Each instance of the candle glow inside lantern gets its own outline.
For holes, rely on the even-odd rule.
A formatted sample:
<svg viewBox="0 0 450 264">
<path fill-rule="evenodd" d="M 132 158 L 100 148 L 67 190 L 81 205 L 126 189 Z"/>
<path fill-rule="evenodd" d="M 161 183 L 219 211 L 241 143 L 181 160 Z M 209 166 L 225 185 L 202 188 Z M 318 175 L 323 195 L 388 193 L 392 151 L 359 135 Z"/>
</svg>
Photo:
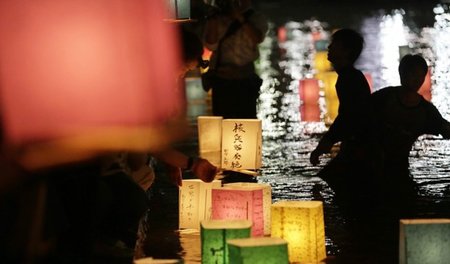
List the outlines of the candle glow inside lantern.
<svg viewBox="0 0 450 264">
<path fill-rule="evenodd" d="M 262 144 L 262 125 L 261 120 L 255 119 L 223 119 L 222 124 L 222 168 L 230 170 L 255 170 L 261 168 Z"/>
<path fill-rule="evenodd" d="M 271 237 L 278 237 L 284 239 L 288 242 L 289 258 L 289 262 L 316 263 L 326 258 L 323 207 L 322 202 L 318 201 L 280 201 L 273 204 L 271 213 L 272 221 Z"/>
<path fill-rule="evenodd" d="M 323 72 L 331 71 L 332 69 L 331 61 L 330 63 L 328 60 L 328 52 L 326 51 L 317 51 L 314 55 L 314 67 L 318 73 Z"/>
<path fill-rule="evenodd" d="M 263 189 L 259 187 L 247 187 L 245 188 L 233 186 L 228 186 L 226 187 L 212 189 L 212 208 L 211 219 L 223 220 L 228 219 L 232 220 L 235 219 L 243 219 L 252 221 L 252 236 L 264 236 L 264 225 L 263 202 Z"/>
<path fill-rule="evenodd" d="M 198 179 L 186 179 L 188 180 L 183 180 L 182 185 L 179 189 L 179 228 L 200 229 L 200 221 L 210 219 L 211 215 L 211 192 L 212 188 L 219 188 L 221 185 L 221 181 L 215 180 L 209 184 Z"/>
<path fill-rule="evenodd" d="M 201 158 L 207 159 L 210 162 L 217 167 L 221 167 L 222 138 L 222 122 L 223 118 L 219 116 L 200 116 L 197 118 L 198 128 L 199 152 Z"/>
<path fill-rule="evenodd" d="M 229 263 L 250 264 L 289 264 L 287 240 L 278 238 L 264 237 L 262 238 L 254 238 L 232 239 L 227 241 L 229 253 Z"/>
<path fill-rule="evenodd" d="M 271 231 L 270 230 L 271 226 L 270 222 L 271 216 L 270 218 L 272 199 L 272 189 L 270 185 L 269 184 L 259 183 L 237 182 L 233 183 L 224 184 L 224 187 L 250 188 L 262 188 L 263 194 L 263 204 L 264 226 L 264 235 L 270 235 Z"/>
<path fill-rule="evenodd" d="M 450 259 L 450 219 L 402 219 L 400 222 L 400 234 L 399 257 L 399 263 L 403 264 L 443 263 L 447 263 Z"/>
<path fill-rule="evenodd" d="M 250 237 L 252 224 L 251 221 L 245 220 L 207 220 L 201 222 L 201 255 L 203 264 L 208 264 L 212 263 L 219 264 L 226 264 L 230 263 L 228 260 L 228 247 L 226 241 L 230 239 L 245 238 Z"/>
</svg>

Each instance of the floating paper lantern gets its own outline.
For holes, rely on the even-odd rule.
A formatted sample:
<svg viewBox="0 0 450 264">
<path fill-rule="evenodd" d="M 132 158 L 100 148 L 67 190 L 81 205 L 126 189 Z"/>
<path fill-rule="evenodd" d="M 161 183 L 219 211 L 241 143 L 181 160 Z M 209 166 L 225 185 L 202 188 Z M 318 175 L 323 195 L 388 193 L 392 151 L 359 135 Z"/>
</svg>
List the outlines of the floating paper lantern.
<svg viewBox="0 0 450 264">
<path fill-rule="evenodd" d="M 255 119 L 223 119 L 222 124 L 222 168 L 232 170 L 253 170 L 261 168 L 262 126 L 261 120 Z"/>
<path fill-rule="evenodd" d="M 287 241 L 279 238 L 264 237 L 262 238 L 252 238 L 234 239 L 228 240 L 229 259 L 229 263 L 252 264 L 289 264 Z"/>
<path fill-rule="evenodd" d="M 221 186 L 221 181 L 215 180 L 211 183 L 207 183 L 197 179 L 188 179 L 182 181 L 182 185 L 179 189 L 179 228 L 189 228 L 198 230 L 200 225 L 200 221 L 210 219 L 211 215 L 211 192 L 212 188 L 217 188 Z"/>
<path fill-rule="evenodd" d="M 328 52 L 326 51 L 319 51 L 314 54 L 314 68 L 318 73 L 332 70 L 332 66 L 330 62 L 328 60 Z"/>
<path fill-rule="evenodd" d="M 399 263 L 403 264 L 444 263 L 448 263 L 450 259 L 450 219 L 402 219 L 400 222 L 400 240 Z"/>
<path fill-rule="evenodd" d="M 424 82 L 420 88 L 419 87 L 418 93 L 424 97 L 427 101 L 431 101 L 432 96 L 431 93 L 431 69 L 429 68 L 426 76 Z"/>
<path fill-rule="evenodd" d="M 200 157 L 206 159 L 210 162 L 217 167 L 221 167 L 222 138 L 222 122 L 223 118 L 218 116 L 199 116 L 197 119 L 198 129 L 199 151 Z"/>
<path fill-rule="evenodd" d="M 326 258 L 323 207 L 322 202 L 318 201 L 280 201 L 273 204 L 271 213 L 272 221 L 272 232 L 271 236 L 285 239 L 288 243 L 289 257 L 290 262 L 312 263 L 316 263 Z"/>
<path fill-rule="evenodd" d="M 316 78 L 320 80 L 325 93 L 325 97 L 326 107 L 327 111 L 325 115 L 325 122 L 327 125 L 331 125 L 338 114 L 339 102 L 335 86 L 337 81 L 338 76 L 336 72 L 332 71 L 324 72 L 316 74 Z"/>
<path fill-rule="evenodd" d="M 224 184 L 224 187 L 251 188 L 262 188 L 263 192 L 263 204 L 264 226 L 264 235 L 270 235 L 271 231 L 270 232 L 271 225 L 270 221 L 271 217 L 270 218 L 272 199 L 272 189 L 270 185 L 269 184 L 259 183 L 235 182 L 237 183 L 232 183 Z"/>
<path fill-rule="evenodd" d="M 280 26 L 277 31 L 278 42 L 280 42 L 281 43 L 286 41 L 287 39 L 287 30 L 285 26 Z"/>
<path fill-rule="evenodd" d="M 308 122 L 319 122 L 320 120 L 320 109 L 318 104 L 314 105 L 301 105 L 300 108 L 300 117 L 301 121 Z"/>
<path fill-rule="evenodd" d="M 229 186 L 225 187 L 212 189 L 212 209 L 211 218 L 219 220 L 224 219 L 243 219 L 252 221 L 252 236 L 260 236 L 264 235 L 264 224 L 263 201 L 263 189 L 259 187 L 247 187 L 245 188 L 233 186 Z"/>
<path fill-rule="evenodd" d="M 299 92 L 301 103 L 305 105 L 314 105 L 318 104 L 319 96 L 319 92 L 320 88 L 318 79 L 310 78 L 306 78 L 308 79 L 301 79 L 299 82 Z"/>
<path fill-rule="evenodd" d="M 19 160 L 26 168 L 34 169 L 83 160 L 108 151 L 128 150 L 133 151 L 158 151 L 172 142 L 173 136 L 184 130 L 166 126 L 177 115 L 182 115 L 182 91 L 176 83 L 175 73 L 180 69 L 179 43 L 174 26 L 162 21 L 166 16 L 163 1 L 91 0 L 66 1 L 54 0 L 1 0 L 0 6 L 0 90 L 3 136 L 5 143 L 21 149 Z"/>
<path fill-rule="evenodd" d="M 246 238 L 250 237 L 252 224 L 251 221 L 243 220 L 208 220 L 201 222 L 201 255 L 203 264 L 226 264 L 230 263 L 228 260 L 228 247 L 226 241 L 230 239 L 242 238 Z"/>
</svg>

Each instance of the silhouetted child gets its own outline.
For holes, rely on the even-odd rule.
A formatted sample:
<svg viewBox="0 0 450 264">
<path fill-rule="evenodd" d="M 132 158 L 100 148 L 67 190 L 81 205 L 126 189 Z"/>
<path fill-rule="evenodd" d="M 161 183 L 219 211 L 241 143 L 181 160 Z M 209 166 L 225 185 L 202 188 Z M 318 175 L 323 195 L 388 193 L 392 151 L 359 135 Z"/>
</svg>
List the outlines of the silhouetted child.
<svg viewBox="0 0 450 264">
<path fill-rule="evenodd" d="M 335 191 L 337 196 L 342 195 L 349 196 L 345 198 L 353 199 L 355 192 L 349 192 L 348 190 L 353 184 L 358 187 L 365 184 L 365 177 L 357 177 L 354 179 L 350 179 L 352 175 L 358 174 L 359 169 L 363 170 L 369 161 L 368 154 L 361 146 L 362 142 L 368 141 L 371 108 L 369 104 L 370 92 L 370 87 L 365 77 L 362 72 L 354 67 L 354 63 L 358 59 L 363 47 L 364 41 L 361 35 L 355 31 L 350 29 L 342 29 L 335 32 L 332 36 L 331 42 L 328 48 L 328 59 L 332 64 L 338 75 L 336 86 L 336 90 L 339 101 L 338 115 L 328 130 L 321 139 L 318 145 L 310 156 L 310 162 L 314 165 L 319 164 L 319 158 L 322 154 L 329 153 L 332 147 L 336 143 L 341 142 L 340 149 L 336 157 L 327 164 L 317 175 L 325 180 L 331 188 Z"/>
<path fill-rule="evenodd" d="M 428 69 L 426 61 L 419 55 L 406 55 L 401 60 L 398 68 L 401 82 L 401 86 L 387 87 L 376 92 L 371 97 L 372 104 L 374 108 L 374 126 L 377 130 L 378 141 L 383 152 L 383 172 L 380 180 L 385 192 L 383 196 L 390 203 L 397 204 L 397 208 L 407 209 L 410 204 L 414 201 L 416 194 L 415 185 L 409 174 L 409 154 L 415 141 L 420 136 L 426 134 L 441 135 L 445 138 L 450 138 L 450 123 L 444 119 L 434 105 L 423 98 L 418 92 L 425 79 Z"/>
</svg>

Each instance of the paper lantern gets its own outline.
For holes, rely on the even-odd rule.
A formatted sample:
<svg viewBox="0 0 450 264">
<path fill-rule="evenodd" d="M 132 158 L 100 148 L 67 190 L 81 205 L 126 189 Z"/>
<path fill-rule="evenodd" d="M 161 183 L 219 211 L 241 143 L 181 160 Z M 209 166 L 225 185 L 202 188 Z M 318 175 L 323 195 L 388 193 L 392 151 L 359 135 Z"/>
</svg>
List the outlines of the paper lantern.
<svg viewBox="0 0 450 264">
<path fill-rule="evenodd" d="M 287 241 L 279 238 L 264 237 L 262 238 L 252 238 L 234 239 L 228 240 L 229 259 L 229 263 L 250 264 L 289 264 Z"/>
<path fill-rule="evenodd" d="M 246 187 L 246 188 L 230 186 L 212 189 L 212 209 L 211 218 L 219 220 L 226 219 L 243 219 L 252 221 L 252 236 L 260 236 L 264 235 L 264 224 L 263 201 L 263 189 L 259 187 Z"/>
<path fill-rule="evenodd" d="M 169 10 L 170 17 L 167 18 L 178 20 L 189 19 L 190 19 L 191 15 L 191 1 L 189 0 L 165 0 L 167 3 Z"/>
<path fill-rule="evenodd" d="M 150 257 L 147 258 L 137 259 L 132 262 L 135 264 L 182 264 L 183 262 L 182 260 L 174 259 L 154 259 Z"/>
<path fill-rule="evenodd" d="M 286 41 L 287 39 L 287 30 L 285 26 L 280 26 L 277 31 L 278 42 L 280 42 L 281 43 Z"/>
<path fill-rule="evenodd" d="M 300 117 L 301 121 L 308 122 L 319 122 L 320 120 L 320 109 L 318 104 L 314 105 L 300 105 Z"/>
<path fill-rule="evenodd" d="M 31 169 L 61 164 L 86 159 L 103 152 L 124 150 L 137 151 L 158 150 L 166 146 L 184 129 L 167 127 L 167 123 L 177 115 L 182 115 L 182 91 L 176 83 L 175 73 L 180 69 L 179 43 L 174 26 L 162 21 L 166 15 L 163 1 L 91 0 L 66 1 L 54 0 L 1 0 L 0 6 L 0 91 L 3 135 L 7 145 L 23 149 L 18 159 L 25 166 Z"/>
<path fill-rule="evenodd" d="M 223 118 L 218 116 L 200 116 L 197 118 L 198 130 L 199 150 L 199 154 L 202 158 L 206 159 L 210 162 L 217 167 L 221 167 L 222 138 L 222 122 Z"/>
<path fill-rule="evenodd" d="M 327 125 L 331 125 L 338 114 L 339 102 L 335 86 L 337 81 L 337 77 L 338 77 L 337 73 L 333 71 L 325 72 L 316 74 L 315 77 L 321 81 L 321 84 L 325 94 L 325 99 L 326 107 L 327 111 L 325 115 L 325 122 Z"/>
<path fill-rule="evenodd" d="M 222 124 L 222 168 L 232 170 L 253 170 L 261 168 L 262 144 L 262 125 L 261 120 L 255 119 L 223 119 Z"/>
<path fill-rule="evenodd" d="M 319 80 L 311 78 L 306 78 L 308 79 L 301 79 L 299 82 L 299 92 L 301 103 L 304 105 L 314 105 L 318 104 L 319 98 L 319 91 L 320 89 L 319 84 Z"/>
<path fill-rule="evenodd" d="M 431 101 L 432 96 L 431 93 L 431 69 L 429 68 L 426 76 L 424 82 L 420 88 L 419 87 L 418 93 L 424 97 L 427 101 Z"/>
<path fill-rule="evenodd" d="M 316 263 L 326 258 L 323 207 L 322 202 L 318 201 L 280 201 L 273 204 L 271 213 L 272 221 L 272 232 L 271 236 L 285 239 L 288 243 L 289 257 L 290 262 L 312 263 Z"/>
<path fill-rule="evenodd" d="M 401 264 L 445 263 L 448 263 L 450 259 L 450 219 L 402 219 L 400 222 L 400 229 L 399 262 Z"/>
<path fill-rule="evenodd" d="M 262 188 L 263 194 L 263 204 L 264 226 L 264 235 L 270 235 L 271 231 L 270 232 L 271 225 L 270 220 L 271 222 L 270 212 L 271 214 L 272 194 L 272 189 L 270 185 L 269 184 L 259 183 L 235 182 L 237 183 L 232 183 L 224 184 L 224 187 L 246 188 Z"/>
<path fill-rule="evenodd" d="M 212 188 L 217 188 L 221 186 L 221 181 L 215 179 L 212 183 L 207 183 L 197 179 L 188 179 L 182 181 L 182 185 L 179 189 L 179 228 L 189 228 L 198 230 L 200 225 L 200 221 L 210 219 L 211 215 L 211 192 Z"/>
<path fill-rule="evenodd" d="M 328 52 L 326 51 L 319 51 L 314 54 L 314 68 L 318 73 L 332 70 L 332 66 L 330 62 L 328 60 Z"/>
<path fill-rule="evenodd" d="M 251 221 L 243 220 L 208 220 L 201 222 L 201 256 L 203 264 L 208 264 L 212 263 L 217 264 L 228 264 L 228 247 L 226 241 L 230 239 L 245 238 L 250 237 L 252 224 Z"/>
</svg>

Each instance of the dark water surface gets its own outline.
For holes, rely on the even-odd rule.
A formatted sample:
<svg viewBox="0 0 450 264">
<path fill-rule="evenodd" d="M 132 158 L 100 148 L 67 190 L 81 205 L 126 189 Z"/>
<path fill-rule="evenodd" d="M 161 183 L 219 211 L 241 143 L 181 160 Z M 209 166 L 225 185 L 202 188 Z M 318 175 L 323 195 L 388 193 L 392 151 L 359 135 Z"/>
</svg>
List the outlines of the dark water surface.
<svg viewBox="0 0 450 264">
<path fill-rule="evenodd" d="M 348 212 L 337 205 L 334 194 L 324 181 L 314 176 L 327 161 L 322 161 L 321 166 L 312 166 L 309 162 L 309 155 L 326 129 L 325 122 L 303 122 L 299 111 L 300 101 L 298 91 L 299 79 L 313 76 L 312 56 L 314 52 L 311 31 L 320 31 L 325 39 L 337 25 L 332 25 L 336 18 L 320 21 L 316 19 L 302 20 L 287 20 L 294 16 L 284 15 L 285 21 L 279 17 L 273 18 L 270 32 L 261 47 L 261 57 L 256 66 L 264 81 L 261 91 L 258 116 L 263 122 L 263 164 L 257 181 L 271 184 L 273 201 L 284 199 L 291 200 L 323 200 L 326 231 L 327 263 L 397 263 L 398 223 L 394 218 L 378 213 L 365 218 Z M 446 119 L 450 120 L 450 13 L 447 5 L 436 4 L 425 6 L 367 12 L 347 20 L 354 22 L 353 27 L 361 31 L 367 42 L 357 66 L 372 76 L 374 90 L 390 85 L 399 85 L 397 70 L 400 46 L 407 46 L 410 51 L 422 53 L 431 67 L 432 79 L 432 101 Z M 201 263 L 199 234 L 177 230 L 178 224 L 178 190 L 163 182 L 157 182 L 152 191 L 152 206 L 148 215 L 140 256 L 152 256 L 158 258 L 183 258 L 186 263 Z M 419 187 L 419 200 L 412 218 L 450 218 L 450 142 L 434 136 L 424 136 L 415 145 L 410 157 L 411 174 Z M 196 153 L 197 144 L 195 135 L 182 146 L 185 152 Z M 277 28 L 284 25 L 288 38 L 282 43 L 277 40 Z M 326 110 L 323 91 L 319 102 L 323 121 Z M 278 7 L 274 2 L 264 1 L 263 7 Z M 359 205 L 365 207 L 364 200 Z"/>
</svg>

